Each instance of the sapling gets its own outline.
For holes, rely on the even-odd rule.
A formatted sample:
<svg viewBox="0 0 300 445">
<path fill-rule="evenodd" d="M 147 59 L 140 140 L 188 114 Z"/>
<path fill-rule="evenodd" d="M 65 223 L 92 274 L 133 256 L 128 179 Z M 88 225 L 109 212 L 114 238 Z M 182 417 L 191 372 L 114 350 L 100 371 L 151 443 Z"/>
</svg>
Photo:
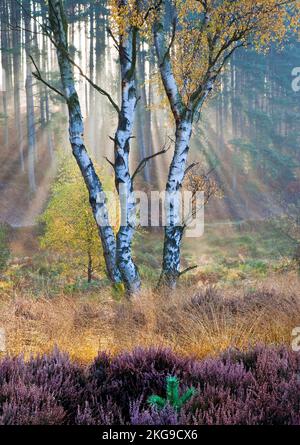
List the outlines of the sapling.
<svg viewBox="0 0 300 445">
<path fill-rule="evenodd" d="M 148 398 L 148 403 L 153 407 L 158 409 L 162 409 L 169 405 L 175 409 L 176 411 L 180 411 L 184 404 L 188 402 L 196 393 L 196 389 L 193 387 L 187 389 L 180 397 L 179 392 L 179 379 L 174 376 L 169 376 L 166 380 L 166 398 L 161 397 L 157 395 L 153 395 Z"/>
</svg>

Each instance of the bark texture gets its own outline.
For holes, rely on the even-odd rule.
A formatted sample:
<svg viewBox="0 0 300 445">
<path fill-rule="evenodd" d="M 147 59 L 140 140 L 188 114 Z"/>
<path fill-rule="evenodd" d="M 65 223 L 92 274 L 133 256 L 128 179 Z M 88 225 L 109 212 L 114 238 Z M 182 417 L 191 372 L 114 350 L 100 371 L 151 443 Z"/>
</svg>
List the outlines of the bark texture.
<svg viewBox="0 0 300 445">
<path fill-rule="evenodd" d="M 49 14 L 51 27 L 53 34 L 53 38 L 55 42 L 62 83 L 68 108 L 69 120 L 69 135 L 73 153 L 74 156 L 80 169 L 89 193 L 90 203 L 95 220 L 97 224 L 102 244 L 104 256 L 106 264 L 107 274 L 113 283 L 120 283 L 122 280 L 120 272 L 116 264 L 116 239 L 108 217 L 108 211 L 104 197 L 104 193 L 102 185 L 86 149 L 83 138 L 84 129 L 80 105 L 78 95 L 74 83 L 73 69 L 68 56 L 67 23 L 61 0 L 49 0 Z"/>
<path fill-rule="evenodd" d="M 121 224 L 117 236 L 117 264 L 121 272 L 124 283 L 129 294 L 133 294 L 138 292 L 141 286 L 141 282 L 137 266 L 135 264 L 132 257 L 132 242 L 136 227 L 136 206 L 133 188 L 133 183 L 129 167 L 130 140 L 132 136 L 137 99 L 135 75 L 136 59 L 136 48 L 137 30 L 131 27 L 127 30 L 126 35 L 120 36 L 119 50 L 119 54 L 121 70 L 121 105 L 118 122 L 118 127 L 115 136 L 115 161 L 114 165 L 116 186 L 121 200 L 122 216 Z M 127 4 L 124 0 L 121 4 Z"/>
<path fill-rule="evenodd" d="M 163 24 L 158 20 L 154 26 L 154 38 L 155 46 L 161 77 L 166 94 L 167 94 L 176 125 L 175 142 L 175 147 L 172 161 L 169 168 L 169 172 L 166 187 L 166 192 L 171 196 L 181 189 L 185 171 L 192 129 L 192 113 L 185 108 L 174 77 L 169 51 L 165 41 Z M 175 199 L 166 207 L 166 218 L 162 270 L 159 282 L 159 285 L 165 285 L 171 288 L 175 288 L 180 274 L 180 255 L 181 245 L 184 229 L 177 220 L 180 210 L 181 203 Z"/>
<path fill-rule="evenodd" d="M 189 99 L 188 103 L 184 103 L 176 81 L 170 56 L 171 44 L 167 45 L 165 39 L 166 34 L 163 23 L 163 17 L 166 13 L 166 7 L 169 2 L 161 1 L 161 17 L 157 19 L 154 25 L 153 30 L 156 53 L 162 82 L 174 117 L 176 129 L 175 136 L 175 145 L 173 158 L 169 168 L 169 172 L 166 187 L 166 192 L 172 195 L 179 191 L 182 187 L 187 165 L 187 161 L 194 117 L 200 113 L 202 106 L 213 86 L 216 76 L 208 70 L 206 79 L 196 90 Z M 160 276 L 159 285 L 166 285 L 171 288 L 176 287 L 177 281 L 180 275 L 180 267 L 181 245 L 185 227 L 182 223 L 177 221 L 180 211 L 181 201 L 175 200 L 166 208 L 166 213 L 168 218 L 165 229 L 163 260 L 161 278 Z"/>
</svg>

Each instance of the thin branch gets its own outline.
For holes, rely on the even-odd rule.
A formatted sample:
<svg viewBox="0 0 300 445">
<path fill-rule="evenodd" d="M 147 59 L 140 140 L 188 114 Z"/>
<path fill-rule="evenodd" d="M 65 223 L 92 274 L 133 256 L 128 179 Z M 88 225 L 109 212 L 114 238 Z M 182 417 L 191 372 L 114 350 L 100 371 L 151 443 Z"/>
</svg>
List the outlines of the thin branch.
<svg viewBox="0 0 300 445">
<path fill-rule="evenodd" d="M 162 65 L 163 65 L 167 57 L 169 57 L 171 49 L 174 43 L 176 36 L 176 32 L 177 22 L 175 17 L 172 23 L 172 34 L 171 39 L 164 56 L 163 58 Z"/>
<path fill-rule="evenodd" d="M 69 55 L 68 50 L 64 50 L 65 54 L 71 64 L 78 69 L 80 75 L 98 92 L 102 95 L 106 96 L 111 104 L 119 115 L 120 111 L 119 107 L 113 99 L 109 93 L 104 90 L 96 84 L 84 73 L 82 69 Z"/>
<path fill-rule="evenodd" d="M 106 157 L 103 158 L 111 165 L 114 170 L 115 170 L 115 164 Z"/>
<path fill-rule="evenodd" d="M 179 277 L 180 277 L 185 274 L 191 272 L 193 270 L 194 270 L 200 266 L 198 265 L 193 265 L 195 266 L 191 266 L 187 268 L 181 272 L 179 273 Z"/>
<path fill-rule="evenodd" d="M 120 45 L 113 33 L 111 29 L 112 28 L 107 27 L 107 31 L 109 35 L 113 40 L 115 44 L 116 49 L 118 50 L 120 49 Z"/>
<path fill-rule="evenodd" d="M 186 176 L 188 172 L 201 163 L 199 162 L 195 162 L 191 164 L 191 165 L 187 167 L 184 173 L 184 176 Z"/>
<path fill-rule="evenodd" d="M 47 28 L 46 26 L 38 22 L 37 22 L 39 25 L 44 31 L 50 40 L 52 44 L 61 51 L 63 51 L 64 55 L 67 59 L 74 67 L 78 69 L 80 75 L 98 92 L 102 95 L 106 96 L 113 107 L 117 112 L 119 115 L 120 111 L 120 110 L 118 106 L 109 93 L 104 90 L 96 84 L 84 73 L 82 69 L 70 56 L 67 48 L 61 45 L 58 47 L 58 46 L 54 39 L 52 38 L 51 33 Z M 51 3 L 48 5 L 52 6 Z M 55 15 L 55 11 L 53 11 L 54 13 Z"/>
<path fill-rule="evenodd" d="M 167 151 L 171 148 L 169 147 L 167 148 L 165 148 L 159 152 L 144 158 L 139 164 L 132 176 L 132 181 L 134 181 L 135 176 L 142 171 L 145 167 L 148 161 L 160 155 L 167 153 Z"/>
<path fill-rule="evenodd" d="M 146 12 L 143 19 L 143 23 L 145 23 L 148 17 L 152 11 L 158 11 L 162 3 L 162 0 L 159 0 L 154 6 L 150 6 Z"/>
<path fill-rule="evenodd" d="M 29 57 L 31 60 L 36 70 L 35 74 L 34 71 L 32 74 L 36 79 L 40 81 L 50 89 L 54 91 L 54 92 L 58 94 L 65 99 L 66 99 L 65 95 L 59 90 L 47 82 L 42 76 L 39 69 L 31 55 L 29 55 Z"/>
</svg>

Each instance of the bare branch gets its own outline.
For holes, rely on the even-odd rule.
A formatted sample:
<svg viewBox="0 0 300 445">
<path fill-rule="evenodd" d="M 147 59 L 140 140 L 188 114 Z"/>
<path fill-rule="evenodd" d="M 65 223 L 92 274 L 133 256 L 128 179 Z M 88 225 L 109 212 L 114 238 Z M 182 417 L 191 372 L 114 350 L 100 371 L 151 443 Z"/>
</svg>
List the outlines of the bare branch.
<svg viewBox="0 0 300 445">
<path fill-rule="evenodd" d="M 132 181 L 133 181 L 136 175 L 142 171 L 145 167 L 148 161 L 160 155 L 167 153 L 167 152 L 170 148 L 169 146 L 168 148 L 164 148 L 164 149 L 150 156 L 144 158 L 139 164 L 132 176 Z"/>
<path fill-rule="evenodd" d="M 106 159 L 107 162 L 111 165 L 114 170 L 115 168 L 115 164 L 106 157 L 103 158 Z"/>
<path fill-rule="evenodd" d="M 70 56 L 67 50 L 66 49 L 65 54 L 71 64 L 78 69 L 80 75 L 98 92 L 102 95 L 106 96 L 111 104 L 118 114 L 120 113 L 120 110 L 118 106 L 109 93 L 107 92 L 96 84 L 84 73 L 82 69 Z"/>
<path fill-rule="evenodd" d="M 119 50 L 120 48 L 118 47 L 120 47 L 119 43 L 113 33 L 111 29 L 112 28 L 107 27 L 107 31 L 110 37 L 111 37 L 115 44 L 116 49 Z"/>
<path fill-rule="evenodd" d="M 165 54 L 163 58 L 162 64 L 164 64 L 165 60 L 170 54 L 171 49 L 174 43 L 176 37 L 176 33 L 177 21 L 175 17 L 172 23 L 172 34 L 170 42 L 166 50 Z"/>
<path fill-rule="evenodd" d="M 198 265 L 193 265 L 195 266 L 191 266 L 187 268 L 181 272 L 179 273 L 179 277 L 180 277 L 185 274 L 191 272 L 193 270 L 194 270 L 200 266 Z"/>
<path fill-rule="evenodd" d="M 36 72 L 33 72 L 32 75 L 38 80 L 44 84 L 50 89 L 54 91 L 54 92 L 58 94 L 65 99 L 66 99 L 65 95 L 59 90 L 47 82 L 42 76 L 39 69 L 31 55 L 29 55 L 30 58 L 36 70 Z"/>
<path fill-rule="evenodd" d="M 189 171 L 192 170 L 192 169 L 200 164 L 199 162 L 195 162 L 191 164 L 191 165 L 187 167 L 184 173 L 184 176 L 186 176 Z"/>
</svg>

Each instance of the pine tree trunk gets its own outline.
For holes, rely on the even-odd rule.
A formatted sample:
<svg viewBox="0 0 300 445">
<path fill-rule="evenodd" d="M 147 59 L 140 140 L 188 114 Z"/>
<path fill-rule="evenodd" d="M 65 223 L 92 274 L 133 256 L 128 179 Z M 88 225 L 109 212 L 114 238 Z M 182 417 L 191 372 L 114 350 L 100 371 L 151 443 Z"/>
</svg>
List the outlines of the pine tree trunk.
<svg viewBox="0 0 300 445">
<path fill-rule="evenodd" d="M 136 118 L 137 138 L 138 146 L 141 160 L 150 155 L 149 144 L 149 139 L 147 140 L 147 129 L 146 123 L 148 110 L 147 109 L 147 99 L 145 81 L 146 78 L 145 73 L 145 61 L 144 50 L 141 42 L 138 54 L 138 66 L 137 75 L 140 86 L 140 100 L 138 104 L 137 119 Z M 148 162 L 143 170 L 144 179 L 146 183 L 150 183 L 150 177 L 149 164 Z"/>
<path fill-rule="evenodd" d="M 33 80 L 31 62 L 29 57 L 31 54 L 31 19 L 30 15 L 31 11 L 31 0 L 24 0 L 23 5 L 26 11 L 23 15 L 25 28 L 25 41 L 26 63 L 26 81 L 25 85 L 26 95 L 27 119 L 27 129 L 28 151 L 28 177 L 30 194 L 36 192 L 35 163 L 36 137 L 35 128 L 34 98 L 33 91 Z"/>
<path fill-rule="evenodd" d="M 2 1 L 0 12 L 1 10 L 1 55 L 2 73 L 0 73 L 2 77 L 3 90 L 2 92 L 3 112 L 4 126 L 4 144 L 8 149 L 9 143 L 8 115 L 8 101 L 9 79 L 9 61 L 8 50 L 9 46 L 8 39 L 8 33 L 7 28 L 8 24 L 7 5 L 7 1 Z"/>
<path fill-rule="evenodd" d="M 15 127 L 18 146 L 19 152 L 20 166 L 22 171 L 24 172 L 25 168 L 23 146 L 23 131 L 21 117 L 20 89 L 21 87 L 20 83 L 21 67 L 20 58 L 21 60 L 21 31 L 17 28 L 21 23 L 21 18 L 20 7 L 15 3 L 17 2 L 12 2 L 11 9 L 11 16 L 12 22 L 15 27 L 12 32 L 13 58 L 14 84 L 14 105 Z"/>
</svg>

